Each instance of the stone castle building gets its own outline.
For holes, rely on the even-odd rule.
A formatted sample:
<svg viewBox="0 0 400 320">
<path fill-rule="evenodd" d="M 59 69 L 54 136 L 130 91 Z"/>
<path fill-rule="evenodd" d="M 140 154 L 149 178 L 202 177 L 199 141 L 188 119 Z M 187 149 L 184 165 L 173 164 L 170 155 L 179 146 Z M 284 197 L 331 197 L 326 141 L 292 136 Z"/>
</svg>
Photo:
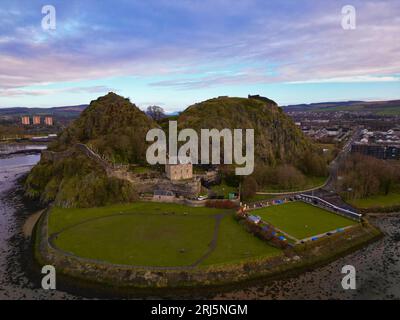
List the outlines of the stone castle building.
<svg viewBox="0 0 400 320">
<path fill-rule="evenodd" d="M 179 180 L 183 180 L 192 179 L 193 177 L 193 165 L 190 163 L 186 164 L 182 164 L 178 163 L 179 164 L 166 164 L 165 166 L 165 170 L 167 178 L 173 181 Z"/>
</svg>

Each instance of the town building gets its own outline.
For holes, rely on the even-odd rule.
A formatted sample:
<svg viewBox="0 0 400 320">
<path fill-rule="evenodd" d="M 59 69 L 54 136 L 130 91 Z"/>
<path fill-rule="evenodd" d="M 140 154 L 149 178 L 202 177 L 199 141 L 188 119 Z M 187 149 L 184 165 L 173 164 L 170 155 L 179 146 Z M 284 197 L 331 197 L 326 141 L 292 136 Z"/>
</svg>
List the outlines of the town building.
<svg viewBox="0 0 400 320">
<path fill-rule="evenodd" d="M 375 131 L 368 129 L 362 130 L 357 142 L 352 144 L 351 153 L 360 153 L 365 155 L 374 157 L 379 159 L 390 160 L 400 160 L 400 132 L 397 128 L 393 128 L 386 131 Z"/>
<path fill-rule="evenodd" d="M 33 116 L 33 125 L 40 125 L 41 121 L 41 120 L 40 116 Z"/>
<path fill-rule="evenodd" d="M 30 120 L 29 116 L 23 116 L 22 118 L 21 116 L 21 121 L 23 125 L 30 125 Z"/>
<path fill-rule="evenodd" d="M 389 160 L 400 160 L 400 145 L 398 146 L 393 146 L 373 144 L 368 144 L 356 143 L 352 145 L 351 152 L 354 153 L 361 153 L 361 154 L 373 157 L 380 159 Z"/>
<path fill-rule="evenodd" d="M 53 126 L 53 117 L 47 116 L 46 116 L 44 120 L 45 124 L 48 126 Z"/>
</svg>

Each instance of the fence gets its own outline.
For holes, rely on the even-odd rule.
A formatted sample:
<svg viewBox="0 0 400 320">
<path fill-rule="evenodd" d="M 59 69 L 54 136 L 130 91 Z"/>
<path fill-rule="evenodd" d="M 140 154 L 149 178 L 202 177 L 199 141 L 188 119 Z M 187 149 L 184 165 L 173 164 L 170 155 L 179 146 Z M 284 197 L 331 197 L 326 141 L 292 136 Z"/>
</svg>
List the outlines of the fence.
<svg viewBox="0 0 400 320">
<path fill-rule="evenodd" d="M 361 221 L 362 215 L 347 209 L 341 208 L 325 200 L 315 196 L 300 194 L 301 195 L 297 196 L 300 200 L 316 205 L 317 205 L 326 209 L 333 211 L 333 212 L 352 219 L 357 221 Z"/>
</svg>

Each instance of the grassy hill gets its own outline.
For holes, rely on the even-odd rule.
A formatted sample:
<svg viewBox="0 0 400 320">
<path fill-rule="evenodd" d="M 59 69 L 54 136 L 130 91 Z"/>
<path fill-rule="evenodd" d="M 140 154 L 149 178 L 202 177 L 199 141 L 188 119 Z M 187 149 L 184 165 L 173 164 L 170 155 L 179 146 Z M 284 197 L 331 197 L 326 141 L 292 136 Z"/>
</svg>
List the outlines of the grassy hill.
<svg viewBox="0 0 400 320">
<path fill-rule="evenodd" d="M 75 121 L 63 132 L 58 140 L 51 148 L 58 151 L 63 150 L 78 142 L 88 144 L 97 151 L 111 161 L 122 163 L 145 163 L 145 157 L 147 146 L 145 139 L 148 130 L 158 125 L 127 99 L 120 96 L 114 93 L 110 93 L 91 102 L 89 106 L 83 111 L 79 118 Z"/>
<path fill-rule="evenodd" d="M 257 160 L 264 163 L 275 164 L 280 161 L 289 162 L 295 161 L 299 155 L 311 147 L 311 143 L 295 125 L 291 119 L 282 112 L 280 108 L 273 103 L 268 104 L 256 99 L 236 98 L 221 97 L 202 102 L 191 106 L 181 113 L 178 119 L 179 126 L 183 128 L 192 128 L 198 131 L 202 128 L 215 128 L 220 130 L 225 128 L 236 129 L 255 129 L 255 152 Z"/>
<path fill-rule="evenodd" d="M 25 115 L 30 116 L 38 115 L 41 116 L 48 115 L 56 117 L 58 119 L 73 119 L 78 118 L 80 114 L 88 105 L 77 105 L 75 106 L 52 107 L 50 108 L 30 108 L 24 107 L 4 108 L 0 108 L 0 117 L 7 117 L 18 118 Z"/>
</svg>

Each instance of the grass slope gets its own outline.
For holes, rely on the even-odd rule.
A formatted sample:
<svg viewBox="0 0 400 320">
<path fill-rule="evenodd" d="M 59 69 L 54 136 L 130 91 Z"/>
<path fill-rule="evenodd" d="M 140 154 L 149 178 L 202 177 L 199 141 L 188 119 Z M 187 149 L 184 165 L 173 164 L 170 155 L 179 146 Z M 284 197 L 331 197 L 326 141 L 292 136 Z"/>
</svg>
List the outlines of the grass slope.
<svg viewBox="0 0 400 320">
<path fill-rule="evenodd" d="M 304 184 L 296 188 L 288 189 L 281 189 L 275 186 L 270 186 L 262 187 L 260 188 L 260 192 L 273 193 L 277 193 L 282 192 L 280 193 L 291 192 L 296 192 L 304 190 L 307 190 L 319 187 L 323 185 L 327 182 L 328 177 L 319 177 L 305 176 L 305 179 Z"/>
<path fill-rule="evenodd" d="M 391 193 L 387 195 L 382 195 L 372 196 L 367 198 L 350 200 L 348 202 L 355 207 L 365 209 L 377 207 L 388 207 L 400 205 L 400 193 Z"/>
<path fill-rule="evenodd" d="M 253 211 L 253 214 L 258 215 L 265 221 L 270 223 L 276 227 L 300 240 L 309 237 L 340 228 L 352 225 L 357 223 L 351 220 L 322 209 L 313 206 L 302 202 L 291 202 L 285 204 L 272 206 Z"/>
<path fill-rule="evenodd" d="M 220 264 L 238 262 L 251 258 L 274 256 L 281 254 L 282 251 L 269 245 L 265 242 L 248 232 L 234 219 L 232 215 L 229 215 L 224 217 L 222 221 L 218 238 L 218 244 L 216 248 L 206 260 L 201 264 L 203 265 Z"/>
</svg>

